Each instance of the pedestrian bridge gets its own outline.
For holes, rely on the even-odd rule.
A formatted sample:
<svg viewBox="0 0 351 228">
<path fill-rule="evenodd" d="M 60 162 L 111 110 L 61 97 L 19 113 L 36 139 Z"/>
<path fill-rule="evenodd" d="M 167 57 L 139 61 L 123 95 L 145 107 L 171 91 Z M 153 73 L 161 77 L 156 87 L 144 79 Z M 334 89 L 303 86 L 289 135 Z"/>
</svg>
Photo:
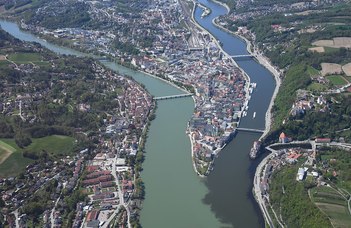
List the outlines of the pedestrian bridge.
<svg viewBox="0 0 351 228">
<path fill-rule="evenodd" d="M 256 133 L 264 133 L 264 130 L 258 129 L 244 128 L 235 128 L 239 131 L 253 132 Z"/>
<path fill-rule="evenodd" d="M 255 57 L 253 55 L 249 54 L 245 54 L 241 55 L 233 55 L 229 57 L 232 57 L 233 59 L 237 59 L 250 58 Z"/>
<path fill-rule="evenodd" d="M 155 97 L 152 99 L 156 100 L 159 100 L 172 99 L 187 97 L 189 97 L 193 95 L 192 93 L 186 93 L 188 94 L 183 94 L 175 95 L 165 96 Z"/>
</svg>

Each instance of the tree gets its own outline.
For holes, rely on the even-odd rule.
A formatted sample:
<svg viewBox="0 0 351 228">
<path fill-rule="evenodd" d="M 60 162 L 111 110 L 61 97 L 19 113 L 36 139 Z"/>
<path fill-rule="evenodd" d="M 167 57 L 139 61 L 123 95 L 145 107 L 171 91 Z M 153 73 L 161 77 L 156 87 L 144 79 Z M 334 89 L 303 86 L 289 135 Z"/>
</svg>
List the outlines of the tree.
<svg viewBox="0 0 351 228">
<path fill-rule="evenodd" d="M 28 135 L 21 132 L 20 132 L 16 134 L 15 139 L 16 144 L 21 148 L 23 148 L 31 144 L 32 142 L 29 136 Z"/>
</svg>

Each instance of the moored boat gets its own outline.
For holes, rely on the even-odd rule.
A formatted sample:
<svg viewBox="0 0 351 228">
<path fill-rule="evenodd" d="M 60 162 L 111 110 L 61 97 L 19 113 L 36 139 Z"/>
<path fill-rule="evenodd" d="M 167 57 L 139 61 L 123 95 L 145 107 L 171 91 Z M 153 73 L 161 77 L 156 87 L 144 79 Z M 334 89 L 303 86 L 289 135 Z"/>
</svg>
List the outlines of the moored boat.
<svg viewBox="0 0 351 228">
<path fill-rule="evenodd" d="M 255 159 L 256 158 L 259 151 L 261 147 L 261 142 L 259 141 L 254 141 L 253 146 L 250 151 L 249 156 L 251 159 Z"/>
</svg>

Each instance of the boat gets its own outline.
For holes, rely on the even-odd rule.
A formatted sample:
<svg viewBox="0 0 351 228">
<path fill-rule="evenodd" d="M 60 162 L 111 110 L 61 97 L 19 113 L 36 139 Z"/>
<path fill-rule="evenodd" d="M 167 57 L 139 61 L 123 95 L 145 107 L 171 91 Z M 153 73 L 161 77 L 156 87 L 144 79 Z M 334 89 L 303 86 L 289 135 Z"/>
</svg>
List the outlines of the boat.
<svg viewBox="0 0 351 228">
<path fill-rule="evenodd" d="M 259 141 L 254 141 L 253 145 L 250 151 L 249 156 L 251 159 L 255 159 L 256 158 L 259 151 L 261 147 L 261 142 Z"/>
<path fill-rule="evenodd" d="M 256 116 L 256 112 L 254 112 L 253 115 L 253 120 Z"/>
<path fill-rule="evenodd" d="M 203 18 L 209 15 L 211 12 L 208 8 L 205 8 L 201 16 L 201 18 Z"/>
</svg>

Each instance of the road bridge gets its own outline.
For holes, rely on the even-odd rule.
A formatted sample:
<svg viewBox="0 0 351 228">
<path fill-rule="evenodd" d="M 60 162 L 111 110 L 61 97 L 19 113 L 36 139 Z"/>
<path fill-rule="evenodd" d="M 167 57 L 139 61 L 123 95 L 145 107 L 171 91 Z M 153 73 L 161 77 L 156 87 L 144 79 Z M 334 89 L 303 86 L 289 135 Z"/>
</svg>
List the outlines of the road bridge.
<svg viewBox="0 0 351 228">
<path fill-rule="evenodd" d="M 186 93 L 188 94 L 183 94 L 175 95 L 165 96 L 155 97 L 152 99 L 156 100 L 159 100 L 172 99 L 187 97 L 189 97 L 193 95 L 192 93 Z"/>
<path fill-rule="evenodd" d="M 253 58 L 254 56 L 250 54 L 245 54 L 241 55 L 233 55 L 229 57 L 232 57 L 234 59 L 238 59 L 249 58 Z"/>
<path fill-rule="evenodd" d="M 241 131 L 252 132 L 259 133 L 263 133 L 264 131 L 265 130 L 258 129 L 244 128 L 236 128 L 236 130 Z"/>
</svg>

